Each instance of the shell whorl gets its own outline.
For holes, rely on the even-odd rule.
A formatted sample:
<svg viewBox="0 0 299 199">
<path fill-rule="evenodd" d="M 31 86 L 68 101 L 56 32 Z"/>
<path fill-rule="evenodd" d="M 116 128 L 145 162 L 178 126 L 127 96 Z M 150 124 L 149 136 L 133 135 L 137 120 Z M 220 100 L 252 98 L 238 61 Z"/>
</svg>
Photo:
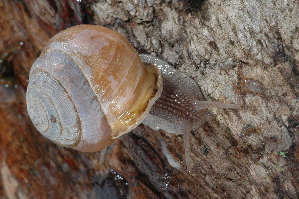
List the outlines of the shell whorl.
<svg viewBox="0 0 299 199">
<path fill-rule="evenodd" d="M 82 151 L 94 151 L 99 150 L 99 146 L 104 148 L 111 144 L 112 140 L 110 133 L 111 130 L 101 109 L 98 101 L 84 75 L 75 62 L 64 53 L 54 51 L 46 53 L 36 60 L 30 71 L 29 83 L 26 96 L 28 113 L 33 123 L 41 134 L 56 143 L 62 146 L 69 147 Z"/>
<path fill-rule="evenodd" d="M 131 130 L 141 123 L 162 91 L 162 79 L 160 71 L 154 66 L 150 64 L 146 66 L 142 63 L 137 53 L 128 41 L 115 31 L 103 27 L 92 25 L 80 25 L 65 30 L 52 37 L 44 51 L 31 68 L 26 96 L 28 113 L 35 126 L 43 135 L 59 145 L 73 148 L 80 151 L 97 151 L 110 145 L 114 139 Z"/>
</svg>

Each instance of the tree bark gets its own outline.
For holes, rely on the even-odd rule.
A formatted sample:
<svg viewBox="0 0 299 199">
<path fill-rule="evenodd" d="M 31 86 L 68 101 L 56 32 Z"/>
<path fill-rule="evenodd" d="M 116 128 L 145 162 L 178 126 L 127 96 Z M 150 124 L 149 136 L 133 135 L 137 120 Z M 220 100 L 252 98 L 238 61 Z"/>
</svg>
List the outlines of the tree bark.
<svg viewBox="0 0 299 199">
<path fill-rule="evenodd" d="M 6 198 L 185 198 L 299 198 L 299 129 L 298 99 L 299 77 L 299 3 L 294 0 L 269 0 L 259 1 L 247 0 L 163 1 L 159 0 L 151 1 L 111 1 L 101 0 L 97 1 L 45 0 L 36 1 L 24 0 L 1 0 L 0 5 L 0 85 L 0 196 Z M 196 81 L 209 101 L 242 104 L 243 108 L 239 110 L 221 109 L 211 109 L 209 118 L 199 129 L 191 133 L 191 160 L 193 164 L 191 172 L 186 171 L 183 136 L 160 131 L 155 131 L 146 126 L 142 125 L 117 140 L 108 148 L 96 153 L 83 153 L 60 147 L 43 138 L 34 127 L 27 115 L 25 95 L 30 67 L 43 49 L 49 38 L 61 30 L 82 23 L 98 24 L 115 30 L 127 38 L 138 52 L 152 54 L 166 61 Z"/>
</svg>

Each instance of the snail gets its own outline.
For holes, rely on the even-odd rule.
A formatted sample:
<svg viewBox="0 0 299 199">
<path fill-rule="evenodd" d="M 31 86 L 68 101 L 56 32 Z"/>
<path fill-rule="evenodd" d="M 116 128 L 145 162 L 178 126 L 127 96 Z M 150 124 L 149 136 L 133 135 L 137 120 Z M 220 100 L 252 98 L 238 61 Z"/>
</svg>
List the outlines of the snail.
<svg viewBox="0 0 299 199">
<path fill-rule="evenodd" d="M 152 56 L 143 54 L 139 56 L 127 39 L 111 29 L 95 25 L 79 25 L 67 29 L 60 32 L 50 39 L 44 50 L 34 63 L 30 71 L 29 82 L 26 94 L 27 110 L 30 118 L 34 125 L 41 134 L 55 143 L 62 146 L 85 152 L 91 152 L 98 151 L 107 147 L 116 139 L 122 135 L 129 132 L 142 123 L 155 130 L 161 129 L 167 132 L 180 134 L 185 133 L 186 143 L 188 143 L 188 132 L 199 127 L 205 119 L 206 108 L 239 108 L 240 105 L 206 101 L 197 84 L 188 76 L 176 70 L 172 66 L 161 60 Z M 190 150 L 187 145 L 186 153 Z"/>
</svg>

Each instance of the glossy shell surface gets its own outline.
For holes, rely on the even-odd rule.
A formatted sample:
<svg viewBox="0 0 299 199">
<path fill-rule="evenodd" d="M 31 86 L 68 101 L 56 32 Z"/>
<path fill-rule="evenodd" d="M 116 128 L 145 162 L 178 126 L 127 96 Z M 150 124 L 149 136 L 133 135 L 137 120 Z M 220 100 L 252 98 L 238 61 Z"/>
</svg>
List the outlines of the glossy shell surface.
<svg viewBox="0 0 299 199">
<path fill-rule="evenodd" d="M 27 93 L 27 110 L 32 121 L 40 133 L 60 145 L 82 151 L 97 151 L 110 145 L 114 139 L 136 127 L 144 118 L 149 111 L 155 100 L 160 96 L 162 83 L 160 72 L 152 65 L 144 66 L 135 50 L 127 40 L 115 31 L 100 26 L 90 25 L 80 25 L 65 30 L 54 36 L 49 42 L 44 51 L 31 68 Z"/>
</svg>

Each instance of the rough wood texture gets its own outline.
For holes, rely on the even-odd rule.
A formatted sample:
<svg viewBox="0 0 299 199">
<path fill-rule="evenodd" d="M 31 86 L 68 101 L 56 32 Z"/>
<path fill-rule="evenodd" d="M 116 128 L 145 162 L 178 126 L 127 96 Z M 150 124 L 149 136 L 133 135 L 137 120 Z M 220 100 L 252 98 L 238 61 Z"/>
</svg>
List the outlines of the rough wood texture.
<svg viewBox="0 0 299 199">
<path fill-rule="evenodd" d="M 4 198 L 272 198 L 299 198 L 299 159 L 298 134 L 299 116 L 298 112 L 299 58 L 299 3 L 294 0 L 284 1 L 280 0 L 248 1 L 239 0 L 223 1 L 216 0 L 196 1 L 127 1 L 92 1 L 78 2 L 67 0 L 58 1 L 50 0 L 33 1 L 25 0 L 1 0 L 0 5 L 0 53 L 2 61 L 0 67 L 0 118 L 0 195 Z M 199 84 L 208 100 L 243 104 L 244 108 L 240 110 L 216 109 L 211 111 L 211 118 L 191 136 L 193 170 L 188 174 L 185 169 L 183 140 L 182 136 L 172 135 L 165 132 L 156 132 L 142 125 L 133 132 L 123 136 L 107 149 L 97 153 L 80 153 L 59 147 L 46 140 L 35 130 L 26 113 L 25 94 L 30 67 L 49 38 L 60 30 L 81 23 L 93 23 L 111 28 L 126 36 L 139 52 L 151 53 L 165 60 L 192 77 Z"/>
</svg>

